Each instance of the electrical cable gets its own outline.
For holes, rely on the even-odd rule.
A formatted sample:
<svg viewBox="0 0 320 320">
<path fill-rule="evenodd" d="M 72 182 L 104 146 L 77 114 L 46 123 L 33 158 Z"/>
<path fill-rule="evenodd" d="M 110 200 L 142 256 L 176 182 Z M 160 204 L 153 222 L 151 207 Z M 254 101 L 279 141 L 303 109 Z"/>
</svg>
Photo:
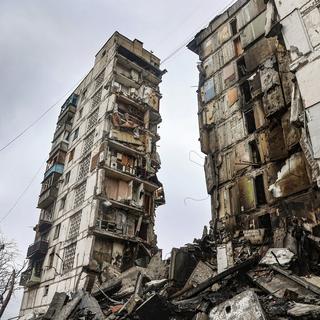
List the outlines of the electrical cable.
<svg viewBox="0 0 320 320">
<path fill-rule="evenodd" d="M 40 171 L 41 171 L 43 166 L 46 161 L 44 161 L 34 175 L 26 187 L 18 197 L 12 206 L 2 218 L 1 217 L 0 223 L 8 217 L 12 212 L 18 204 L 22 198 L 31 186 L 34 181 L 38 175 Z"/>
<path fill-rule="evenodd" d="M 13 138 L 7 142 L 4 146 L 0 148 L 0 152 L 4 150 L 17 140 L 33 127 L 36 124 L 48 113 L 57 105 L 69 94 L 82 82 L 84 78 L 76 84 L 76 86 L 71 89 L 67 92 L 52 105 L 37 118 L 23 130 Z M 191 41 L 197 31 L 194 31 L 187 39 L 165 58 L 164 58 L 160 64 L 162 64 L 166 62 L 172 58 L 174 56 Z M 197 30 L 200 30 L 204 28 L 208 23 L 208 18 L 207 18 L 205 23 L 202 24 L 200 28 L 197 28 Z M 234 2 L 237 0 L 233 0 L 229 3 L 221 10 L 219 12 L 223 11 L 227 8 Z M 211 20 L 210 18 L 209 23 Z"/>
<path fill-rule="evenodd" d="M 200 27 L 199 27 L 189 36 L 185 40 L 185 41 L 174 50 L 166 57 L 161 61 L 160 65 L 161 65 L 169 60 L 174 56 L 182 49 L 194 38 L 194 34 L 198 34 L 197 33 L 208 25 L 212 19 L 212 15 L 210 15 L 210 18 L 206 18 L 206 20 L 202 23 Z M 215 16 L 217 16 L 223 12 L 235 2 L 238 0 L 231 0 L 230 2 L 215 14 Z"/>
<path fill-rule="evenodd" d="M 9 141 L 1 148 L 0 147 L 0 152 L 4 150 L 17 140 L 33 127 L 36 124 L 47 114 L 57 105 L 68 95 L 75 90 L 76 87 L 82 82 L 84 78 L 82 78 L 74 87 L 67 92 L 61 97 L 52 105 L 37 118 L 23 130 L 17 135 Z"/>
<path fill-rule="evenodd" d="M 205 198 L 199 199 L 191 198 L 193 197 L 188 197 L 184 198 L 184 204 L 187 205 L 187 200 L 191 200 L 193 201 L 200 202 L 208 200 L 210 196 L 209 195 Z"/>
</svg>

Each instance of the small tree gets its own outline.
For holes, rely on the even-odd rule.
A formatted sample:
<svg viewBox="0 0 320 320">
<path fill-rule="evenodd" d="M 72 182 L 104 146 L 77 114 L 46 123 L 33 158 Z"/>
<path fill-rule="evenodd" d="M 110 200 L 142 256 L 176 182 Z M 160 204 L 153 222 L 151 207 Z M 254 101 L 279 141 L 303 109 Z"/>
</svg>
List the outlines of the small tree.
<svg viewBox="0 0 320 320">
<path fill-rule="evenodd" d="M 11 298 L 13 293 L 18 287 L 19 278 L 23 267 L 18 265 L 16 261 L 18 257 L 18 251 L 16 243 L 13 241 L 8 241 L 0 232 L 0 318 L 1 318 Z"/>
</svg>

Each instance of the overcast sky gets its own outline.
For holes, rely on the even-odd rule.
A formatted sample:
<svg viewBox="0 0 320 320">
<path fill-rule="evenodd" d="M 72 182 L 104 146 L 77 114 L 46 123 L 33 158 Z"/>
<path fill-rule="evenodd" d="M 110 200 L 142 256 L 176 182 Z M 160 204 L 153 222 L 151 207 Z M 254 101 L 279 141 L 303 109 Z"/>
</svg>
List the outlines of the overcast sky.
<svg viewBox="0 0 320 320">
<path fill-rule="evenodd" d="M 151 50 L 162 60 L 193 35 L 225 6 L 228 0 L 165 0 L 161 1 L 147 0 L 126 1 L 122 0 L 71 0 L 67 1 L 47 0 L 0 0 L 0 97 L 1 105 L 0 128 L 0 148 L 27 126 L 75 85 L 92 67 L 95 54 L 116 30 L 131 39 L 137 38 L 143 42 L 146 49 Z M 210 220 L 209 198 L 206 193 L 203 167 L 188 160 L 190 150 L 193 162 L 203 163 L 198 140 L 196 87 L 198 82 L 197 64 L 197 56 L 185 48 L 161 66 L 168 70 L 161 85 L 162 98 L 160 109 L 163 120 L 160 130 L 161 139 L 158 150 L 162 160 L 162 167 L 159 173 L 159 178 L 164 184 L 167 204 L 157 210 L 156 229 L 158 236 L 159 247 L 164 249 L 164 255 L 168 254 L 172 247 L 178 247 L 202 235 L 203 226 Z M 8 212 L 37 171 L 47 158 L 61 102 L 35 126 L 12 145 L 0 153 L 1 176 L 0 181 L 0 219 Z M 45 165 L 30 187 L 7 218 L 0 225 L 0 229 L 7 237 L 16 239 L 23 259 L 25 257 L 27 246 L 33 242 L 34 234 L 32 228 L 37 223 L 39 211 L 36 207 Z M 21 295 L 17 294 L 3 320 L 18 314 Z M 203 201 L 184 200 L 188 197 Z"/>
</svg>

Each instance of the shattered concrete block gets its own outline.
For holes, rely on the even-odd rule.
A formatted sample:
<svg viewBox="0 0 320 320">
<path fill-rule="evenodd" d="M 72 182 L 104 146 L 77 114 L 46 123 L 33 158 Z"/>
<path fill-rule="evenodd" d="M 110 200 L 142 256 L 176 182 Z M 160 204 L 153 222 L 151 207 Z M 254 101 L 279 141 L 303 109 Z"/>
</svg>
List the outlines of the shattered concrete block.
<svg viewBox="0 0 320 320">
<path fill-rule="evenodd" d="M 182 287 L 185 283 L 193 271 L 196 266 L 197 262 L 197 261 L 192 252 L 188 252 L 185 248 L 178 249 L 174 248 L 171 255 L 171 260 L 169 272 L 169 279 L 174 281 L 177 285 Z"/>
<path fill-rule="evenodd" d="M 215 275 L 216 273 L 209 265 L 201 261 L 197 264 L 197 265 L 189 278 L 186 283 L 185 287 L 191 286 L 195 287 L 196 286 L 202 282 Z"/>
<path fill-rule="evenodd" d="M 233 250 L 232 243 L 231 241 L 226 244 L 218 245 L 217 248 L 217 259 L 218 273 L 220 273 L 226 270 L 232 266 L 233 266 L 234 262 L 233 255 Z"/>
<path fill-rule="evenodd" d="M 199 313 L 192 319 L 195 320 L 209 320 L 209 318 L 207 314 L 205 313 Z"/>
<path fill-rule="evenodd" d="M 209 320 L 244 320 L 242 319 L 251 320 L 265 320 L 267 319 L 260 304 L 257 296 L 253 290 L 247 290 L 238 295 L 231 299 L 223 303 L 212 309 L 209 315 Z"/>
<path fill-rule="evenodd" d="M 289 250 L 290 249 L 282 248 L 270 248 L 262 259 L 261 258 L 260 264 L 271 265 L 278 265 L 278 264 L 282 265 L 286 265 L 290 263 L 296 255 Z"/>
<path fill-rule="evenodd" d="M 294 303 L 294 306 L 288 310 L 288 315 L 295 317 L 299 317 L 311 315 L 320 315 L 320 306 L 316 305 L 312 305 L 299 303 Z"/>
</svg>

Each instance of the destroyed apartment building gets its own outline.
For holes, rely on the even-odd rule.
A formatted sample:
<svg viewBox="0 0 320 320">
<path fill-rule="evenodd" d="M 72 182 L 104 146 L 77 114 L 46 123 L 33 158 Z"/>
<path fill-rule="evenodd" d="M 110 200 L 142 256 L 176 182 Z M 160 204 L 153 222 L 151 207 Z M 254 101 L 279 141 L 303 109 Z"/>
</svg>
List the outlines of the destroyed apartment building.
<svg viewBox="0 0 320 320">
<path fill-rule="evenodd" d="M 38 205 L 41 211 L 38 223 L 34 229 L 36 233 L 34 243 L 30 245 L 27 252 L 28 268 L 22 275 L 20 284 L 25 287 L 20 316 L 27 315 L 30 311 L 35 314 L 44 313 L 56 292 L 73 292 L 80 288 L 89 291 L 95 288 L 95 280 L 97 273 L 101 282 L 108 278 L 108 267 L 111 266 L 115 272 L 123 272 L 134 265 L 145 266 L 157 249 L 154 230 L 155 208 L 165 202 L 162 185 L 157 178 L 157 172 L 160 167 L 160 159 L 156 149 L 156 143 L 160 138 L 157 131 L 161 118 L 159 111 L 159 101 L 161 97 L 159 90 L 162 74 L 159 68 L 159 59 L 143 48 L 143 43 L 137 40 L 131 41 L 116 31 L 96 55 L 94 67 L 62 106 L 55 131 L 39 198 Z"/>
<path fill-rule="evenodd" d="M 205 174 L 208 193 L 211 197 L 212 217 L 209 228 L 205 227 L 202 237 L 181 248 L 174 248 L 169 259 L 163 261 L 152 231 L 154 210 L 149 213 L 150 224 L 144 220 L 136 219 L 131 238 L 102 227 L 109 211 L 125 205 L 112 197 L 117 189 L 110 180 L 108 162 L 111 156 L 105 149 L 116 145 L 123 150 L 132 150 L 132 137 L 124 146 L 115 130 L 120 130 L 121 104 L 116 102 L 120 96 L 127 101 L 128 96 L 122 92 L 115 94 L 116 103 L 106 109 L 112 120 L 106 120 L 98 143 L 93 145 L 91 165 L 86 177 L 96 182 L 88 192 L 92 199 L 76 233 L 78 238 L 77 253 L 73 253 L 72 266 L 67 272 L 64 266 L 69 260 L 69 246 L 76 245 L 69 238 L 67 229 L 78 209 L 65 209 L 66 215 L 60 215 L 60 208 L 55 208 L 54 225 L 61 223 L 61 242 L 54 242 L 55 228 L 49 236 L 50 246 L 35 255 L 27 254 L 30 260 L 29 277 L 22 306 L 21 316 L 32 310 L 34 318 L 47 319 L 170 320 L 213 320 L 320 319 L 320 129 L 320 91 L 317 87 L 320 75 L 320 2 L 315 0 L 238 0 L 225 11 L 213 19 L 208 26 L 197 34 L 187 47 L 199 56 L 198 113 L 201 149 L 205 156 Z M 147 190 L 155 206 L 164 202 L 163 189 L 155 175 L 159 160 L 148 180 L 143 181 L 144 215 Z M 70 167 L 68 163 L 60 180 L 58 197 L 63 198 L 65 194 L 72 195 L 64 185 Z M 108 81 L 118 77 L 117 71 L 107 79 L 110 72 L 106 71 L 106 100 L 101 99 L 101 108 L 113 95 Z M 133 41 L 130 56 L 135 58 L 132 65 L 137 64 L 138 57 L 149 69 L 151 61 L 146 64 L 146 53 L 139 55 Z M 155 88 L 162 78 L 158 59 L 151 73 Z M 153 148 L 148 152 L 146 143 L 141 151 L 145 161 L 159 159 Z M 154 112 L 144 117 L 144 124 L 152 119 L 158 124 L 159 114 Z M 133 174 L 125 174 L 134 180 L 131 196 L 136 208 L 134 186 L 143 178 L 132 178 Z M 122 44 L 114 50 L 117 63 L 123 59 Z M 83 84 L 78 93 L 80 101 L 75 117 L 81 109 Z M 142 234 L 143 225 L 149 226 L 147 242 Z M 36 229 L 38 239 L 42 234 L 41 219 Z M 142 133 L 132 129 L 133 139 L 139 139 Z M 69 142 L 68 150 L 69 154 L 77 143 Z M 125 216 L 128 226 L 131 209 L 129 207 Z M 119 176 L 118 170 L 112 170 L 112 180 Z M 63 207 L 68 204 L 58 200 L 56 206 Z M 93 70 L 99 66 L 100 52 Z M 74 120 L 72 127 L 76 131 L 78 120 Z M 37 283 L 31 282 L 38 271 Z M 47 280 L 50 273 L 55 280 Z M 65 216 L 72 217 L 64 223 Z M 75 189 L 82 184 L 75 182 Z M 120 223 L 115 223 L 115 231 Z"/>
</svg>

